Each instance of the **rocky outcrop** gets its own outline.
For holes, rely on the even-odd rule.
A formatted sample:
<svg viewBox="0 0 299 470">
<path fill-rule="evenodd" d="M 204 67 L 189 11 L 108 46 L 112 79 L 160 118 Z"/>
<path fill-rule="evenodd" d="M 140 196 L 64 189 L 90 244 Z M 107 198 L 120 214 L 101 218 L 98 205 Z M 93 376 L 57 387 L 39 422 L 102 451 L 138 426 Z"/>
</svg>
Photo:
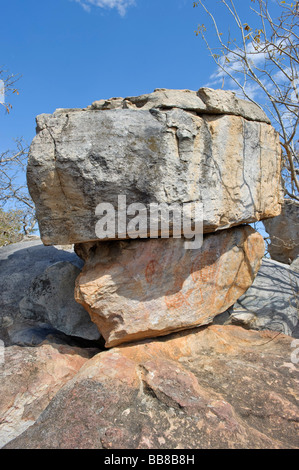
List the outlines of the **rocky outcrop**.
<svg viewBox="0 0 299 470">
<path fill-rule="evenodd" d="M 283 205 L 281 214 L 278 216 L 264 221 L 265 228 L 269 235 L 270 239 L 268 250 L 271 258 L 282 263 L 291 264 L 299 255 L 299 203 L 291 200 L 285 200 Z"/>
<path fill-rule="evenodd" d="M 290 265 L 283 264 L 273 260 L 264 258 L 257 275 L 252 285 L 237 301 L 227 312 L 215 318 L 215 322 L 225 324 L 237 324 L 252 329 L 267 329 L 280 332 L 292 336 L 297 337 L 298 333 L 299 313 L 299 273 L 291 269 Z"/>
<path fill-rule="evenodd" d="M 198 91 L 158 89 L 147 95 L 98 101 L 84 109 L 58 109 L 51 115 L 44 114 L 37 117 L 37 134 L 31 145 L 27 173 L 29 189 L 37 208 L 37 214 L 42 240 L 45 245 L 75 243 L 85 262 L 83 273 L 78 278 L 75 297 L 88 311 L 105 339 L 107 347 L 146 337 L 153 337 L 208 323 L 234 303 L 251 285 L 257 272 L 264 248 L 261 238 L 249 228 L 230 228 L 278 215 L 281 209 L 282 196 L 280 182 L 281 151 L 278 135 L 263 112 L 257 105 L 239 99 L 231 92 L 202 88 Z M 170 219 L 166 238 L 161 224 L 157 226 L 157 233 L 152 236 L 152 204 L 194 208 L 197 203 L 202 204 L 202 231 L 206 235 L 203 247 L 187 251 L 183 238 L 177 238 L 174 216 Z M 107 232 L 112 240 L 104 245 L 96 229 L 98 220 L 104 214 L 97 208 L 101 202 L 112 207 L 113 226 Z M 133 237 L 129 222 L 144 208 L 146 225 Z M 179 235 L 187 235 L 180 224 Z M 34 303 L 39 306 L 48 302 L 42 300 Z M 190 222 L 197 221 L 194 211 Z"/>
<path fill-rule="evenodd" d="M 118 213 L 118 195 L 126 195 L 126 204 L 143 203 L 149 213 L 149 203 L 183 204 L 201 201 L 203 205 L 203 229 L 206 233 L 275 216 L 280 213 L 281 198 L 280 177 L 280 159 L 281 153 L 278 135 L 260 108 L 243 100 L 238 100 L 233 93 L 204 88 L 196 92 L 185 90 L 158 90 L 151 94 L 121 99 L 102 100 L 83 110 L 57 110 L 51 115 L 41 114 L 37 119 L 37 135 L 31 144 L 27 175 L 29 189 L 36 206 L 42 240 L 45 245 L 79 243 L 97 240 L 95 229 L 98 218 L 95 213 L 97 205 L 102 202 L 112 204 Z M 127 234 L 123 233 L 121 238 L 126 238 Z"/>
<path fill-rule="evenodd" d="M 4 349 L 3 359 L 0 363 L 0 448 L 23 432 L 33 424 L 59 390 L 75 375 L 82 366 L 92 355 L 92 351 L 90 351 L 61 344 L 47 342 L 37 347 L 29 347 L 11 346 Z"/>
<path fill-rule="evenodd" d="M 87 259 L 82 272 L 76 282 L 75 298 L 88 310 L 92 319 L 97 325 L 106 342 L 106 347 L 114 346 L 123 342 L 158 336 L 212 322 L 214 316 L 224 311 L 230 306 L 250 287 L 259 268 L 261 259 L 264 253 L 264 242 L 262 236 L 248 226 L 222 231 L 216 234 L 205 235 L 201 249 L 185 250 L 183 239 L 159 239 L 116 241 L 94 244 L 83 244 L 76 247 L 77 252 Z"/>
<path fill-rule="evenodd" d="M 117 348 L 98 354 L 84 364 L 80 369 L 56 394 L 34 424 L 4 447 L 8 449 L 162 449 L 235 449 L 239 448 L 262 449 L 289 449 L 298 447 L 298 405 L 296 401 L 298 378 L 298 369 L 292 360 L 293 346 L 290 337 L 267 331 L 248 331 L 236 326 L 209 326 L 150 341 L 146 341 Z M 28 387 L 27 396 L 35 390 Z"/>
<path fill-rule="evenodd" d="M 48 247 L 44 246 L 40 240 L 26 241 L 0 248 L 0 339 L 4 340 L 6 344 L 15 344 L 26 345 L 37 344 L 43 341 L 47 335 L 60 332 L 90 340 L 99 339 L 99 333 L 96 327 L 91 321 L 89 315 L 82 306 L 75 302 L 74 295 L 75 279 L 79 274 L 83 264 L 82 260 L 75 254 L 72 248 L 58 246 Z"/>
<path fill-rule="evenodd" d="M 286 271 L 272 273 L 273 263 L 264 262 L 256 279 L 264 252 L 263 237 L 245 223 L 277 216 L 281 209 L 280 164 L 281 151 L 278 136 L 260 107 L 239 99 L 231 92 L 203 88 L 198 91 L 158 89 L 147 95 L 96 101 L 85 109 L 56 110 L 52 115 L 40 115 L 37 119 L 37 135 L 31 145 L 27 176 L 30 192 L 35 202 L 42 240 L 45 245 L 75 244 L 75 252 L 60 257 L 55 247 L 42 247 L 56 262 L 45 262 L 42 248 L 34 245 L 35 253 L 19 248 L 3 256 L 2 296 L 5 345 L 0 339 L 0 443 L 4 448 L 137 449 L 294 448 L 298 445 L 298 406 L 296 399 L 298 380 L 298 350 L 296 340 L 279 332 L 248 330 L 235 325 L 216 325 L 210 323 L 237 302 L 258 319 L 257 310 L 252 298 L 257 292 L 261 297 L 264 327 L 268 327 L 271 307 L 267 302 L 278 303 L 268 295 L 283 286 L 284 310 L 278 312 L 282 316 L 289 301 L 294 325 L 292 297 L 285 284 L 293 282 L 294 273 L 285 280 Z M 166 238 L 161 226 L 154 236 L 143 228 L 142 236 L 133 238 L 125 223 L 141 206 L 126 210 L 131 203 L 141 203 L 149 217 L 151 204 L 203 205 L 203 243 L 192 247 L 169 226 L 170 232 Z M 96 231 L 99 203 L 107 203 L 116 210 L 117 233 L 108 241 L 99 240 Z M 99 336 L 99 329 L 110 350 L 92 349 L 73 346 L 74 335 L 90 339 Z M 10 346 L 17 338 L 24 345 L 33 331 L 32 348 Z M 17 328 L 19 319 L 33 323 L 33 330 L 28 329 Z M 119 196 L 126 197 L 125 204 L 118 208 Z M 266 285 L 267 293 L 258 293 Z M 41 327 L 37 332 L 34 321 Z M 261 284 L 264 275 L 268 280 Z"/>
</svg>

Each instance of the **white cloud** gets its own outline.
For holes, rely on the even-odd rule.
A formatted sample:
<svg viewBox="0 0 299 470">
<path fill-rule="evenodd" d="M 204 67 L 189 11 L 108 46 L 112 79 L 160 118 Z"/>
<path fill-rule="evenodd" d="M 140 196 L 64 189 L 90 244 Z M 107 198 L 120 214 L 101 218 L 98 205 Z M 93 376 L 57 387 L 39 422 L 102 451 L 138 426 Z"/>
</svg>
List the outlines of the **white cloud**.
<svg viewBox="0 0 299 470">
<path fill-rule="evenodd" d="M 111 9 L 116 8 L 121 16 L 124 16 L 128 7 L 133 5 L 135 4 L 135 0 L 73 0 L 80 4 L 86 11 L 90 11 L 91 7 L 92 6 L 93 6 L 106 9 Z"/>
<path fill-rule="evenodd" d="M 248 79 L 244 70 L 244 61 L 239 58 L 238 54 L 244 55 L 243 51 L 239 48 L 235 48 L 223 56 L 218 59 L 218 63 L 220 64 L 210 76 L 208 86 L 214 87 L 221 85 L 235 92 L 237 96 L 244 98 L 244 95 L 232 77 L 236 79 L 244 86 L 244 90 L 251 99 L 259 101 L 263 96 L 261 88 L 254 80 Z M 264 48 L 262 43 L 258 45 L 249 42 L 246 46 L 247 58 L 252 67 L 265 87 L 269 89 L 273 86 L 269 78 L 261 71 L 264 69 L 269 71 L 269 61 L 267 65 L 267 53 Z"/>
</svg>

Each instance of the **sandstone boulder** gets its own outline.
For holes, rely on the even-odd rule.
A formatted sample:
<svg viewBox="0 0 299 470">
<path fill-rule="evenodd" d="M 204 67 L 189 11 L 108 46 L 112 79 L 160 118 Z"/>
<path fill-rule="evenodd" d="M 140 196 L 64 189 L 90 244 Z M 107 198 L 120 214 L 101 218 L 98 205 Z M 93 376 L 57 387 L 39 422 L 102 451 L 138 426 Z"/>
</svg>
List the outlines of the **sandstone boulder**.
<svg viewBox="0 0 299 470">
<path fill-rule="evenodd" d="M 33 424 L 61 387 L 75 375 L 82 366 L 92 355 L 90 351 L 65 345 L 47 342 L 35 348 L 31 347 L 10 346 L 3 350 L 3 359 L 0 363 L 0 448 L 23 432 Z"/>
<path fill-rule="evenodd" d="M 278 135 L 262 111 L 255 105 L 236 99 L 233 93 L 213 90 L 204 88 L 196 92 L 185 90 L 158 90 L 152 94 L 134 97 L 103 100 L 83 110 L 57 109 L 52 115 L 44 114 L 37 117 L 37 134 L 31 145 L 27 174 L 29 190 L 35 204 L 42 239 L 45 245 L 79 243 L 98 240 L 94 229 L 99 218 L 94 214 L 99 203 L 111 203 L 118 214 L 118 195 L 126 196 L 126 204 L 142 203 L 148 212 L 150 203 L 182 204 L 203 202 L 203 229 L 206 233 L 279 215 L 281 202 L 280 171 L 281 152 Z M 128 237 L 125 232 L 120 238 Z"/>
<path fill-rule="evenodd" d="M 248 226 L 224 230 L 215 234 L 205 235 L 201 249 L 184 250 L 184 239 L 154 239 L 101 242 L 80 245 L 75 247 L 78 254 L 85 258 L 85 265 L 76 282 L 75 297 L 89 312 L 92 320 L 98 327 L 108 347 L 125 342 L 163 335 L 176 331 L 210 323 L 216 315 L 224 311 L 233 304 L 251 285 L 259 268 L 261 259 L 264 253 L 264 242 L 262 236 Z"/>
<path fill-rule="evenodd" d="M 282 263 L 291 264 L 299 255 L 299 203 L 291 200 L 285 200 L 283 205 L 281 214 L 278 216 L 264 221 L 265 228 L 269 235 L 270 241 L 268 248 L 271 258 Z"/>
<path fill-rule="evenodd" d="M 147 341 L 117 348 L 98 354 L 84 364 L 76 375 L 61 388 L 33 425 L 4 447 L 8 449 L 185 449 L 289 449 L 298 447 L 298 404 L 296 400 L 298 384 L 298 368 L 292 361 L 292 338 L 275 332 L 246 330 L 235 326 L 210 326 L 151 341 Z"/>
</svg>

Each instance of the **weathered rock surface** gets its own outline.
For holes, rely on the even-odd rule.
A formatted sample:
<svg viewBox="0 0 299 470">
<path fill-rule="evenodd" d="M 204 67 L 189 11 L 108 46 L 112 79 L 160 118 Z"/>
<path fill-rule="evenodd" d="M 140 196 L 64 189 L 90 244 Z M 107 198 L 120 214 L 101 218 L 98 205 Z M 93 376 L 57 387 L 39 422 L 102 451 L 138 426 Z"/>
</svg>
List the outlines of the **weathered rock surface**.
<svg viewBox="0 0 299 470">
<path fill-rule="evenodd" d="M 289 200 L 285 200 L 283 205 L 281 214 L 278 216 L 264 221 L 265 228 L 270 237 L 270 243 L 268 248 L 271 258 L 282 263 L 291 264 L 299 255 L 299 203 Z"/>
<path fill-rule="evenodd" d="M 118 211 L 118 195 L 125 195 L 127 204 L 143 203 L 149 212 L 149 203 L 185 204 L 199 201 L 203 203 L 203 228 L 205 233 L 278 215 L 280 211 L 281 198 L 280 177 L 280 159 L 281 153 L 278 135 L 262 111 L 254 105 L 238 99 L 230 92 L 216 91 L 204 88 L 196 92 L 185 90 L 158 90 L 152 94 L 124 99 L 120 98 L 98 102 L 83 110 L 58 110 L 51 115 L 41 114 L 37 119 L 37 135 L 31 144 L 27 176 L 30 193 L 35 203 L 42 240 L 46 245 L 57 244 L 79 243 L 97 240 L 95 226 L 99 218 L 94 214 L 98 203 L 111 203 Z"/>
<path fill-rule="evenodd" d="M 91 351 L 59 344 L 52 344 L 48 342 L 36 347 L 27 347 L 11 346 L 4 349 L 4 357 L 0 364 L 0 448 L 23 432 L 33 424 L 61 387 L 74 376 L 86 361 L 92 356 Z"/>
<path fill-rule="evenodd" d="M 237 324 L 254 329 L 267 329 L 281 332 L 288 335 L 297 337 L 297 327 L 299 320 L 299 273 L 292 270 L 288 265 L 277 262 L 273 260 L 264 258 L 256 277 L 252 285 L 237 301 L 227 312 L 215 318 L 215 323 L 232 324 Z"/>
<path fill-rule="evenodd" d="M 91 323 L 88 313 L 74 300 L 74 292 L 75 282 L 81 270 L 76 266 L 69 262 L 62 261 L 50 266 L 39 276 L 34 279 L 26 294 L 19 304 L 21 318 L 33 320 L 38 318 L 40 322 L 48 324 L 67 335 L 80 337 L 92 340 L 99 338 L 99 333 L 95 325 Z"/>
<path fill-rule="evenodd" d="M 210 88 L 204 87 L 197 92 L 189 90 L 155 89 L 153 93 L 143 95 L 135 97 L 119 98 L 113 98 L 106 100 L 95 101 L 92 105 L 87 107 L 87 109 L 105 110 L 112 109 L 138 109 L 149 110 L 153 108 L 167 109 L 178 108 L 199 113 L 212 114 L 230 114 L 244 117 L 245 119 L 263 122 L 270 124 L 270 120 L 262 110 L 251 102 L 236 98 L 235 93 L 225 90 L 214 90 Z M 59 111 L 65 111 L 61 108 Z"/>
<path fill-rule="evenodd" d="M 293 261 L 290 266 L 293 271 L 299 272 L 299 254 Z"/>
<path fill-rule="evenodd" d="M 292 338 L 269 331 L 251 331 L 235 326 L 209 326 L 154 341 L 147 341 L 117 348 L 98 354 L 84 364 L 76 375 L 58 392 L 36 422 L 21 435 L 7 444 L 5 448 L 12 449 L 32 448 L 91 449 L 185 449 L 248 448 L 252 449 L 275 448 L 298 448 L 298 368 L 291 360 Z"/>
<path fill-rule="evenodd" d="M 108 347 L 114 346 L 121 343 L 148 337 L 153 337 L 211 322 L 216 315 L 224 311 L 230 306 L 250 287 L 259 268 L 261 259 L 264 253 L 264 242 L 261 235 L 248 226 L 243 226 L 204 236 L 203 246 L 199 249 L 185 250 L 183 239 L 155 239 L 100 242 L 75 246 L 77 253 L 86 258 L 84 267 L 76 282 L 75 297 L 89 312 L 92 320 L 96 323 Z"/>
<path fill-rule="evenodd" d="M 73 250 L 60 247 L 45 247 L 40 240 L 35 240 L 13 244 L 0 248 L 0 337 L 7 344 L 36 344 L 44 339 L 48 334 L 53 333 L 57 330 L 68 334 L 94 340 L 99 339 L 99 332 L 91 321 L 85 309 L 75 302 L 74 295 L 75 279 L 78 275 L 83 264 L 82 260 L 75 254 Z"/>
</svg>

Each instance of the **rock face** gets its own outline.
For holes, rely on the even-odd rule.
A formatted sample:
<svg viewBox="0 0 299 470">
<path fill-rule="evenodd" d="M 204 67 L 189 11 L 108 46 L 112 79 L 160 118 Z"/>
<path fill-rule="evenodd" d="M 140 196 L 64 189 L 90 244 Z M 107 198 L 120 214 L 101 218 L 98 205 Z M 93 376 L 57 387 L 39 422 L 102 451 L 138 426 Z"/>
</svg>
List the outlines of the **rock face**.
<svg viewBox="0 0 299 470">
<path fill-rule="evenodd" d="M 84 364 L 76 375 L 61 388 L 33 425 L 4 447 L 10 449 L 36 448 L 103 449 L 177 449 L 298 448 L 299 414 L 296 399 L 298 388 L 298 369 L 291 359 L 292 345 L 290 337 L 267 331 L 248 331 L 236 326 L 209 326 L 154 341 L 148 341 L 114 349 L 98 354 Z"/>
<path fill-rule="evenodd" d="M 88 310 L 92 319 L 97 325 L 106 342 L 107 348 L 121 343 L 148 337 L 153 337 L 211 322 L 216 315 L 224 311 L 230 306 L 250 287 L 259 268 L 261 259 L 264 253 L 264 242 L 262 236 L 247 226 L 227 230 L 205 236 L 201 249 L 185 250 L 183 239 L 156 239 L 101 242 L 94 244 L 83 244 L 76 247 L 76 252 L 87 259 L 82 272 L 76 282 L 75 298 Z"/>
<path fill-rule="evenodd" d="M 299 255 L 299 202 L 285 200 L 281 214 L 277 217 L 264 221 L 265 227 L 270 237 L 270 243 L 268 248 L 271 258 L 282 263 L 291 264 Z"/>
<path fill-rule="evenodd" d="M 24 345 L 32 331 L 35 338 L 30 347 L 5 346 L 0 339 L 0 444 L 5 448 L 182 449 L 217 448 L 295 448 L 298 444 L 298 407 L 296 403 L 298 348 L 291 337 L 271 331 L 250 331 L 235 325 L 207 325 L 239 300 L 239 305 L 257 317 L 257 309 L 261 307 L 266 328 L 273 304 L 277 304 L 276 293 L 281 286 L 284 304 L 280 316 L 288 312 L 295 327 L 293 297 L 286 291 L 284 273 L 272 272 L 273 263 L 264 262 L 259 277 L 267 276 L 267 281 L 253 283 L 259 270 L 265 247 L 262 236 L 245 223 L 277 216 L 281 211 L 280 163 L 281 151 L 277 134 L 260 108 L 225 91 L 203 88 L 198 91 L 158 89 L 147 95 L 96 101 L 86 109 L 58 109 L 52 114 L 37 117 L 37 135 L 31 145 L 27 174 L 30 193 L 35 203 L 42 240 L 45 245 L 75 244 L 75 250 L 84 263 L 73 252 L 60 258 L 55 247 L 33 246 L 35 256 L 31 259 L 31 248 L 0 252 L 3 269 L 0 316 L 7 346 L 18 339 Z M 146 230 L 139 239 L 131 239 L 122 218 L 141 210 L 127 211 L 127 205 L 142 203 L 149 217 L 151 204 L 203 205 L 203 246 L 186 249 L 185 238 L 170 237 L 153 237 Z M 117 233 L 108 241 L 99 240 L 96 233 L 98 203 L 108 203 L 116 209 Z M 99 337 L 100 331 L 110 351 L 73 348 L 74 335 L 90 339 Z M 260 295 L 258 306 L 251 300 L 262 284 L 268 294 Z M 57 331 L 71 335 L 66 344 L 56 336 Z M 119 196 L 126 197 L 125 206 L 118 208 Z M 55 258 L 52 263 L 43 250 Z"/>
<path fill-rule="evenodd" d="M 43 274 L 35 278 L 25 296 L 19 304 L 20 314 L 24 319 L 33 319 L 38 318 L 40 322 L 48 324 L 67 335 L 79 337 L 92 340 L 99 337 L 98 331 L 91 322 L 87 312 L 74 300 L 74 288 L 76 279 L 80 273 L 80 269 L 71 263 L 62 261 L 52 265 L 45 270 Z"/>
<path fill-rule="evenodd" d="M 185 90 L 158 90 L 151 94 L 121 99 L 102 100 L 83 110 L 56 110 L 53 115 L 40 115 L 37 119 L 37 135 L 31 144 L 27 175 L 30 193 L 35 203 L 42 240 L 45 245 L 79 243 L 98 240 L 94 229 L 99 218 L 94 214 L 99 203 L 111 203 L 117 211 L 119 194 L 126 196 L 126 204 L 143 203 L 148 211 L 150 203 L 182 204 L 202 201 L 204 214 L 203 227 L 205 233 L 278 215 L 281 204 L 280 173 L 280 146 L 277 134 L 260 108 L 248 102 L 236 99 L 233 93 L 204 88 L 196 92 Z"/>
<path fill-rule="evenodd" d="M 254 329 L 267 329 L 280 332 L 292 336 L 297 336 L 297 327 L 299 320 L 299 273 L 293 270 L 287 265 L 268 259 L 264 258 L 257 275 L 252 285 L 225 314 L 221 315 L 215 319 L 216 323 L 220 321 L 225 324 L 237 324 Z"/>
<path fill-rule="evenodd" d="M 60 247 L 45 247 L 39 240 L 16 243 L 0 248 L 0 339 L 4 340 L 6 344 L 15 344 L 26 345 L 35 344 L 42 341 L 47 335 L 56 331 L 90 340 L 95 340 L 99 338 L 99 333 L 85 309 L 75 302 L 74 295 L 75 279 L 79 274 L 83 264 L 81 259 L 72 250 Z"/>
<path fill-rule="evenodd" d="M 290 266 L 292 270 L 295 270 L 293 271 L 299 272 L 299 255 L 298 255 L 291 264 Z"/>
<path fill-rule="evenodd" d="M 5 348 L 3 360 L 0 364 L 0 448 L 23 432 L 33 424 L 61 387 L 75 375 L 82 366 L 91 356 L 89 351 L 64 345 L 47 342 L 36 348 L 13 346 Z"/>
</svg>

